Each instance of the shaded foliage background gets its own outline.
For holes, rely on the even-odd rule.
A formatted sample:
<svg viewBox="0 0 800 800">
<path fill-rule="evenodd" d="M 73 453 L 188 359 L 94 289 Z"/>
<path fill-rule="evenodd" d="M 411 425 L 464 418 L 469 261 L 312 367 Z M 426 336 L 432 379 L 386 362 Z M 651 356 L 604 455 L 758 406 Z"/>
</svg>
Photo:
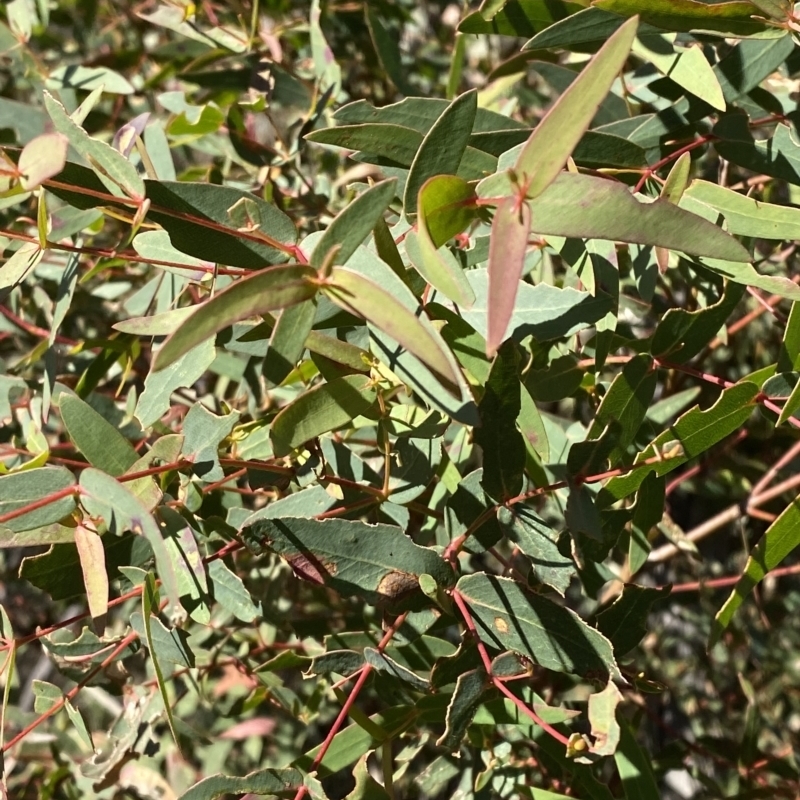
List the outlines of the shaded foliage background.
<svg viewBox="0 0 800 800">
<path fill-rule="evenodd" d="M 2 602 L 3 786 L 9 797 L 202 798 L 246 794 L 295 797 L 796 797 L 800 661 L 797 486 L 800 341 L 795 235 L 800 228 L 796 91 L 800 68 L 791 3 L 587 2 L 430 3 L 394 2 L 127 3 L 15 1 L 4 5 L 0 27 L 0 190 L 0 419 L 0 598 Z M 525 151 L 525 141 L 586 62 L 638 10 L 637 41 L 619 44 L 622 79 L 571 94 L 589 114 L 586 135 L 573 115 Z M 520 187 L 574 134 L 577 144 L 566 172 L 528 204 Z M 501 301 L 515 303 L 511 320 L 496 317 Z M 19 149 L 47 132 L 42 152 Z M 254 272 L 238 299 L 227 288 Z"/>
</svg>

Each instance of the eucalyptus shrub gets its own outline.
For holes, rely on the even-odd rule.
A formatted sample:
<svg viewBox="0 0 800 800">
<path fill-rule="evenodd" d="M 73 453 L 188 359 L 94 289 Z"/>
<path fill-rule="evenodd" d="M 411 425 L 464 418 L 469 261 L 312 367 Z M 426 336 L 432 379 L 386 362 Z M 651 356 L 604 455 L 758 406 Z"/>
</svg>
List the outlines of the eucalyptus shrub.
<svg viewBox="0 0 800 800">
<path fill-rule="evenodd" d="M 527 798 L 795 797 L 800 722 L 797 563 L 789 556 L 799 542 L 800 301 L 794 239 L 800 228 L 796 18 L 791 0 L 485 0 L 477 10 L 439 3 L 145 3 L 13 0 L 2 8 L 0 115 L 0 418 L 0 611 L 3 790 L 9 798 Z"/>
</svg>

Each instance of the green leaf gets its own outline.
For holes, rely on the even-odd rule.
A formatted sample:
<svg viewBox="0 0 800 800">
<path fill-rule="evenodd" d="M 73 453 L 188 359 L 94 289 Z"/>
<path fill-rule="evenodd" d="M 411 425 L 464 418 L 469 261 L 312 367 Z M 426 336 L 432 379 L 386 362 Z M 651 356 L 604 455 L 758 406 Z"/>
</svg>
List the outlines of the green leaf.
<svg viewBox="0 0 800 800">
<path fill-rule="evenodd" d="M 44 96 L 44 104 L 57 132 L 66 137 L 70 144 L 91 166 L 94 172 L 108 191 L 113 195 L 119 197 L 129 197 L 140 200 L 145 198 L 145 184 L 132 163 L 116 150 L 106 143 L 90 137 L 87 132 L 68 115 L 63 105 L 45 91 Z"/>
<path fill-rule="evenodd" d="M 265 768 L 250 773 L 242 777 L 229 776 L 217 774 L 204 778 L 179 796 L 178 800 L 217 800 L 226 795 L 242 795 L 246 793 L 253 793 L 259 795 L 276 795 L 280 797 L 291 797 L 303 784 L 303 775 L 299 770 L 292 768 L 277 769 Z"/>
<path fill-rule="evenodd" d="M 61 172 L 65 164 L 68 145 L 68 139 L 60 133 L 51 133 L 38 136 L 26 144 L 22 151 L 17 165 L 21 175 L 20 184 L 24 190 L 29 191 L 35 188 L 45 181 Z"/>
<path fill-rule="evenodd" d="M 486 353 L 488 357 L 493 356 L 505 338 L 514 312 L 527 249 L 531 223 L 530 206 L 526 203 L 518 204 L 516 198 L 508 197 L 499 203 L 495 211 L 492 225 L 488 266 L 488 279 Z"/>
<path fill-rule="evenodd" d="M 313 300 L 308 300 L 283 309 L 273 330 L 269 346 L 262 367 L 263 374 L 269 385 L 277 386 L 282 383 L 295 367 L 305 351 L 307 343 L 317 311 L 317 303 Z"/>
<path fill-rule="evenodd" d="M 724 115 L 714 127 L 712 132 L 715 137 L 714 147 L 720 156 L 741 167 L 787 181 L 800 186 L 800 146 L 793 135 L 789 125 L 781 123 L 776 126 L 773 136 L 769 139 L 754 140 L 747 115 L 740 113 Z"/>
<path fill-rule="evenodd" d="M 739 42 L 713 67 L 727 102 L 731 104 L 744 97 L 767 77 L 779 68 L 794 50 L 794 42 L 791 35 L 785 34 L 777 38 L 743 40 Z"/>
<path fill-rule="evenodd" d="M 702 180 L 694 180 L 686 191 L 681 202 L 681 206 L 692 212 L 696 203 L 701 203 L 722 214 L 726 231 L 733 234 L 781 241 L 800 237 L 800 209 L 768 203 L 733 191 L 725 187 Z"/>
<path fill-rule="evenodd" d="M 0 267 L 0 290 L 14 288 L 27 278 L 43 258 L 44 252 L 36 242 L 24 242 Z"/>
<path fill-rule="evenodd" d="M 165 368 L 206 339 L 234 323 L 262 313 L 283 308 L 308 300 L 316 294 L 317 288 L 313 283 L 316 273 L 312 267 L 298 264 L 268 268 L 237 281 L 199 307 L 166 341 L 154 360 L 153 370 L 157 371 Z"/>
<path fill-rule="evenodd" d="M 362 242 L 368 237 L 394 198 L 397 190 L 397 179 L 390 179 L 376 184 L 362 193 L 341 212 L 329 225 L 316 245 L 310 259 L 310 266 L 320 268 L 333 248 L 339 247 L 334 263 L 344 265 Z"/>
<path fill-rule="evenodd" d="M 139 456 L 126 438 L 102 416 L 83 400 L 76 396 L 64 393 L 61 397 L 59 406 L 63 421 L 69 435 L 76 447 L 93 466 L 115 477 L 122 475 L 138 460 Z"/>
<path fill-rule="evenodd" d="M 523 46 L 523 51 L 561 48 L 570 49 L 586 44 L 607 41 L 610 36 L 624 24 L 625 18 L 595 7 L 589 7 L 558 21 L 540 31 Z M 638 28 L 638 37 L 661 32 L 660 30 L 641 22 Z"/>
<path fill-rule="evenodd" d="M 675 45 L 676 34 L 666 34 L 659 36 L 649 36 L 641 39 L 633 45 L 633 53 L 647 63 L 651 64 L 664 75 L 684 89 L 721 112 L 726 110 L 726 100 L 713 68 L 706 58 L 700 44 L 691 44 L 687 47 L 679 47 Z"/>
<path fill-rule="evenodd" d="M 791 300 L 800 300 L 800 288 L 785 275 L 763 275 L 757 272 L 752 265 L 710 258 L 697 258 L 697 263 L 727 279 L 741 285 L 755 287 Z"/>
<path fill-rule="evenodd" d="M 605 429 L 613 431 L 614 445 L 608 456 L 613 466 L 624 459 L 642 424 L 654 394 L 658 377 L 649 358 L 640 356 L 629 361 L 620 374 L 615 378 L 597 410 L 586 437 L 586 441 L 601 438 Z"/>
<path fill-rule="evenodd" d="M 580 10 L 581 6 L 578 2 L 563 2 L 563 0 L 511 0 L 503 4 L 502 8 L 488 19 L 479 11 L 475 11 L 464 18 L 458 26 L 459 32 L 471 34 L 499 34 L 511 36 L 531 36 L 569 14 Z"/>
<path fill-rule="evenodd" d="M 343 125 L 337 127 L 318 130 L 306 135 L 306 139 L 312 142 L 339 147 L 351 151 L 361 151 L 373 158 L 377 157 L 380 163 L 390 166 L 411 167 L 425 137 L 422 133 L 404 124 L 382 123 Z M 496 170 L 497 159 L 489 154 L 468 146 L 455 170 L 449 170 L 466 180 L 474 180 L 482 178 Z"/>
<path fill-rule="evenodd" d="M 736 308 L 745 293 L 745 286 L 728 281 L 722 298 L 713 305 L 690 312 L 683 309 L 670 309 L 664 316 L 656 329 L 651 346 L 651 353 L 657 357 L 667 358 L 670 362 L 678 364 L 685 363 L 703 350 L 716 335 Z"/>
<path fill-rule="evenodd" d="M 403 64 L 397 37 L 394 33 L 389 31 L 373 8 L 368 3 L 364 7 L 367 25 L 377 57 L 386 74 L 398 90 L 405 95 L 414 94 L 406 78 L 406 69 Z"/>
<path fill-rule="evenodd" d="M 742 574 L 727 600 L 715 617 L 709 639 L 709 649 L 717 642 L 732 620 L 735 614 L 746 598 L 760 581 L 772 570 L 776 568 L 800 543 L 800 496 L 791 503 L 769 527 L 750 554 Z"/>
<path fill-rule="evenodd" d="M 420 594 L 418 580 L 420 575 L 429 574 L 442 586 L 453 585 L 453 572 L 444 560 L 433 550 L 416 545 L 400 528 L 383 524 L 371 525 L 362 522 L 337 519 L 317 520 L 288 517 L 276 520 L 260 519 L 244 527 L 240 534 L 247 540 L 253 540 L 269 548 L 287 561 L 297 577 L 332 589 L 345 596 L 358 595 L 373 604 L 383 601 L 399 601 L 413 594 Z"/>
<path fill-rule="evenodd" d="M 508 342 L 501 347 L 496 356 L 479 406 L 480 424 L 474 431 L 474 440 L 483 450 L 483 487 L 486 493 L 496 501 L 502 503 L 518 495 L 522 490 L 526 453 L 524 440 L 515 423 L 521 408 L 518 357 L 514 342 Z"/>
<path fill-rule="evenodd" d="M 695 0 L 593 0 L 593 6 L 623 16 L 640 15 L 643 21 L 665 30 L 686 32 L 691 31 L 711 32 L 732 36 L 748 36 L 764 32 L 767 26 L 752 19 L 753 15 L 756 10 L 750 2 L 741 1 L 709 3 Z M 783 35 L 779 32 L 773 32 L 775 36 Z"/>
<path fill-rule="evenodd" d="M 23 509 L 54 494 L 76 486 L 75 476 L 66 468 L 58 466 L 47 466 L 10 474 L 0 477 L 0 517 L 9 513 Z M 71 493 L 66 496 L 1 523 L 5 538 L 5 532 L 19 532 L 32 530 L 51 525 L 58 522 L 72 513 L 76 506 L 75 494 Z"/>
<path fill-rule="evenodd" d="M 216 353 L 213 340 L 209 339 L 193 347 L 173 362 L 166 368 L 158 372 L 150 371 L 145 379 L 143 392 L 139 397 L 134 414 L 144 428 L 154 425 L 169 409 L 173 392 L 180 388 L 193 386 L 205 373 L 216 357 Z M 185 315 L 180 315 L 176 319 L 179 325 Z M 140 330 L 132 330 L 128 327 L 128 331 L 142 335 Z M 191 309 L 177 309 L 178 311 L 194 311 Z"/>
<path fill-rule="evenodd" d="M 366 647 L 363 652 L 365 663 L 369 664 L 375 670 L 394 677 L 410 685 L 413 690 L 424 692 L 430 690 L 430 684 L 414 672 L 378 650 L 374 648 Z"/>
<path fill-rule="evenodd" d="M 445 747 L 452 752 L 458 752 L 467 729 L 474 717 L 475 713 L 489 686 L 488 680 L 484 669 L 475 669 L 462 673 L 457 679 L 455 689 L 447 706 L 445 731 L 435 744 L 441 747 Z"/>
<path fill-rule="evenodd" d="M 646 622 L 652 606 L 656 602 L 665 598 L 670 594 L 670 586 L 657 589 L 644 587 L 633 584 L 625 584 L 621 593 L 613 603 L 598 615 L 596 622 L 596 628 L 611 641 L 617 658 L 621 658 L 629 653 L 644 637 L 647 632 Z"/>
<path fill-rule="evenodd" d="M 605 688 L 601 692 L 590 694 L 588 701 L 588 714 L 592 735 L 595 741 L 591 748 L 591 752 L 600 756 L 606 756 L 614 754 L 619 743 L 621 732 L 616 717 L 617 706 L 623 701 L 623 695 L 613 681 L 609 681 Z"/>
<path fill-rule="evenodd" d="M 651 472 L 664 475 L 703 453 L 727 436 L 739 429 L 752 413 L 759 387 L 752 382 L 741 382 L 723 391 L 716 403 L 706 410 L 701 410 L 696 406 L 684 414 L 667 430 L 654 439 L 635 459 L 635 465 L 656 458 L 656 452 L 660 454 L 661 460 L 631 471 L 628 475 L 612 478 L 601 491 L 602 504 L 607 500 L 617 500 L 632 494 Z"/>
<path fill-rule="evenodd" d="M 90 92 L 96 89 L 102 89 L 104 93 L 126 95 L 135 93 L 135 89 L 125 77 L 119 73 L 106 67 L 92 67 L 76 65 L 58 67 L 49 74 L 46 84 L 48 88 L 61 90 L 70 89 Z"/>
<path fill-rule="evenodd" d="M 323 285 L 323 292 L 344 309 L 363 317 L 391 336 L 431 369 L 450 393 L 456 395 L 458 391 L 458 378 L 448 356 L 443 342 L 427 320 L 419 317 L 388 292 L 369 279 L 358 273 L 345 268 L 333 268 L 329 284 Z"/>
<path fill-rule="evenodd" d="M 74 538 L 80 561 L 90 614 L 96 625 L 102 629 L 108 609 L 109 593 L 109 582 L 106 570 L 104 549 L 101 538 L 97 533 L 86 528 L 82 525 L 78 525 L 75 529 Z"/>
<path fill-rule="evenodd" d="M 571 559 L 562 555 L 558 547 L 558 534 L 533 511 L 522 506 L 498 509 L 497 520 L 507 538 L 524 554 L 529 558 L 534 580 L 553 587 L 559 594 L 564 595 L 576 570 L 575 565 Z"/>
<path fill-rule="evenodd" d="M 455 175 L 466 151 L 477 111 L 477 90 L 471 90 L 457 97 L 445 110 L 428 131 L 422 141 L 411 164 L 405 186 L 403 203 L 406 218 L 413 221 L 417 214 L 418 196 L 423 185 L 431 178 L 437 175 Z"/>
<path fill-rule="evenodd" d="M 238 412 L 232 412 L 224 416 L 218 416 L 213 414 L 197 402 L 192 407 L 184 419 L 183 430 L 183 443 L 181 455 L 193 462 L 194 473 L 207 482 L 221 480 L 224 474 L 219 461 L 219 447 L 223 440 L 230 435 L 240 416 Z"/>
<path fill-rule="evenodd" d="M 229 569 L 222 559 L 216 559 L 208 563 L 207 571 L 212 596 L 222 607 L 244 623 L 252 623 L 260 617 L 260 612 L 240 577 Z"/>
<path fill-rule="evenodd" d="M 525 195 L 530 199 L 536 198 L 549 186 L 561 171 L 586 130 L 600 105 L 618 76 L 629 54 L 638 27 L 638 19 L 634 18 L 622 25 L 606 42 L 570 86 L 560 97 L 537 126 L 518 156 L 514 169 Z"/>
<path fill-rule="evenodd" d="M 594 678 L 620 677 L 620 673 L 613 656 L 611 643 L 601 634 L 591 628 L 571 610 L 558 605 L 542 596 L 526 592 L 516 581 L 480 573 L 461 577 L 456 587 L 468 604 L 480 636 L 492 646 L 515 651 L 531 659 L 534 663 L 552 671 L 572 673 Z"/>
<path fill-rule="evenodd" d="M 131 531 L 144 537 L 150 545 L 155 556 L 157 572 L 168 601 L 167 614 L 173 619 L 181 619 L 184 615 L 180 605 L 178 584 L 173 565 L 158 525 L 145 506 L 125 487 L 105 473 L 93 468 L 87 468 L 80 474 L 80 484 L 82 491 L 82 503 L 89 513 L 103 520 L 111 533 L 118 535 L 125 531 Z"/>
<path fill-rule="evenodd" d="M 625 794 L 626 800 L 658 800 L 661 796 L 651 765 L 651 757 L 640 748 L 629 725 L 623 720 L 620 724 L 620 741 L 614 757 Z"/>
<path fill-rule="evenodd" d="M 179 755 L 180 753 L 180 744 L 177 734 L 172 709 L 172 703 L 168 692 L 160 662 L 160 657 L 153 634 L 152 621 L 152 615 L 159 612 L 160 601 L 155 579 L 152 573 L 148 572 L 142 591 L 142 613 L 144 633 L 159 691 L 161 695 L 168 724 Z"/>
<path fill-rule="evenodd" d="M 529 203 L 533 232 L 540 235 L 603 239 L 663 247 L 692 255 L 742 262 L 751 260 L 748 251 L 731 236 L 701 217 L 687 212 L 663 199 L 645 203 L 637 201 L 624 184 L 589 175 L 562 173 L 542 195 Z M 512 191 L 511 185 L 504 173 L 480 183 L 477 190 L 480 197 L 494 196 Z"/>
<path fill-rule="evenodd" d="M 418 233 L 409 232 L 405 238 L 406 250 L 414 266 L 426 281 L 458 305 L 469 307 L 474 301 L 474 294 L 460 264 L 450 250 L 443 246 L 444 242 L 464 229 L 474 214 L 467 204 L 474 196 L 474 191 L 470 185 L 455 176 L 440 175 L 429 179 L 419 192 Z M 429 227 L 432 220 L 434 226 L 433 233 Z"/>
<path fill-rule="evenodd" d="M 305 392 L 279 412 L 273 421 L 270 432 L 273 449 L 276 456 L 287 455 L 296 447 L 323 434 L 347 425 L 370 408 L 377 398 L 377 391 L 370 377 L 362 375 L 343 376 L 315 387 Z"/>
<path fill-rule="evenodd" d="M 264 265 L 286 262 L 297 241 L 297 232 L 291 219 L 274 205 L 250 193 L 232 187 L 192 182 L 146 180 L 147 197 L 152 203 L 147 220 L 157 222 L 168 232 L 172 245 L 183 253 L 206 261 L 252 269 L 262 269 Z M 239 228 L 257 237 L 257 240 L 241 237 Z"/>
<path fill-rule="evenodd" d="M 531 335 L 539 342 L 545 342 L 571 335 L 594 324 L 610 310 L 610 301 L 607 295 L 600 294 L 596 296 L 570 288 L 559 288 L 543 283 L 533 286 L 524 282 L 518 282 L 517 298 L 506 334 L 518 342 Z M 470 308 L 461 310 L 460 317 L 485 339 L 488 333 L 489 278 L 486 270 L 469 270 L 466 274 L 476 296 L 476 303 Z M 531 393 L 536 397 L 530 384 Z"/>
</svg>

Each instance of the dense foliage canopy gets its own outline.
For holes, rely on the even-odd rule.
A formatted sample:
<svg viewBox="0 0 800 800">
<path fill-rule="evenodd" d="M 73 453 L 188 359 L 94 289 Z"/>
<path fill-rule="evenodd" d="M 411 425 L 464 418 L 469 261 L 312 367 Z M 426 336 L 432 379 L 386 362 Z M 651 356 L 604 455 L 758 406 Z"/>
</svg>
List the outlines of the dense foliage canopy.
<svg viewBox="0 0 800 800">
<path fill-rule="evenodd" d="M 796 797 L 800 773 L 800 562 L 800 320 L 799 17 L 791 0 L 486 0 L 481 4 L 393 2 L 13 0 L 0 9 L 0 580 L 1 797 L 204 800 L 221 797 L 622 799 Z"/>
</svg>

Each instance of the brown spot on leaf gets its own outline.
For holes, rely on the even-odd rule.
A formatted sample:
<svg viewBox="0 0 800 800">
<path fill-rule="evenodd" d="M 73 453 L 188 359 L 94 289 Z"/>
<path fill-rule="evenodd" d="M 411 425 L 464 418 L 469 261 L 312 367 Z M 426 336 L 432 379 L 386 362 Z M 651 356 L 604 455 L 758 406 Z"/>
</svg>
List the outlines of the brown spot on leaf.
<svg viewBox="0 0 800 800">
<path fill-rule="evenodd" d="M 294 573 L 299 578 L 320 585 L 326 585 L 326 579 L 335 576 L 337 571 L 337 565 L 334 563 L 324 563 L 319 559 L 309 554 L 300 553 L 290 557 L 287 559 Z"/>
<path fill-rule="evenodd" d="M 504 618 L 500 617 L 496 617 L 494 621 L 495 626 L 499 632 L 505 634 L 509 632 L 508 624 Z"/>
<path fill-rule="evenodd" d="M 414 591 L 419 588 L 419 584 L 417 576 L 411 574 L 398 571 L 392 571 L 383 576 L 378 585 L 378 593 L 392 600 L 397 599 Z"/>
</svg>

